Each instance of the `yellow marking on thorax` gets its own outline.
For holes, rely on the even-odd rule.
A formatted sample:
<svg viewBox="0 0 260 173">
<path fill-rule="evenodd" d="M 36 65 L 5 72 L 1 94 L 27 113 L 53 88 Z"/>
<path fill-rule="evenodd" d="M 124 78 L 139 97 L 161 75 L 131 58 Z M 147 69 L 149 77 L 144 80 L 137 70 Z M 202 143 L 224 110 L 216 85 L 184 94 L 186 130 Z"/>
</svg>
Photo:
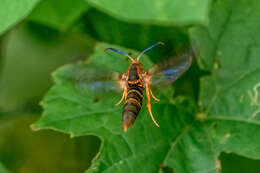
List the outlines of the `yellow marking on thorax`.
<svg viewBox="0 0 260 173">
<path fill-rule="evenodd" d="M 135 83 L 141 82 L 139 78 L 138 80 L 132 81 L 128 81 L 128 83 L 133 84 L 137 84 Z"/>
</svg>

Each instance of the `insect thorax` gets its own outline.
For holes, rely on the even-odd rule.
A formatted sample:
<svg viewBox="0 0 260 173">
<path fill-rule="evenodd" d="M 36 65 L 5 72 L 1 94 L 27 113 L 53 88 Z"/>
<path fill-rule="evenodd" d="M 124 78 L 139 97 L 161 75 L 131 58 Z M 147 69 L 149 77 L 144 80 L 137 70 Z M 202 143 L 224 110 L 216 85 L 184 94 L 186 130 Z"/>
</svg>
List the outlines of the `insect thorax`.
<svg viewBox="0 0 260 173">
<path fill-rule="evenodd" d="M 135 81 L 139 80 L 139 76 L 137 68 L 138 68 L 138 65 L 137 64 L 133 64 L 130 66 L 129 73 L 129 79 L 127 80 L 131 81 Z"/>
</svg>

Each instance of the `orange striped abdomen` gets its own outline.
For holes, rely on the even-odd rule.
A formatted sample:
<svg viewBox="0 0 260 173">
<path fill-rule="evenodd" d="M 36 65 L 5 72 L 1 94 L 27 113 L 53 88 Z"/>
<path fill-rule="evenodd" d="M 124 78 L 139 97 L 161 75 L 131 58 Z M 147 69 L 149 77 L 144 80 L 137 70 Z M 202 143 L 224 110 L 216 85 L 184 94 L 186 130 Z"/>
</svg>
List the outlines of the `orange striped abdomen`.
<svg viewBox="0 0 260 173">
<path fill-rule="evenodd" d="M 131 126 L 133 125 L 140 111 L 142 106 L 143 96 L 143 90 L 144 88 L 139 86 L 135 84 L 132 84 L 127 90 L 127 97 L 126 102 L 123 109 L 122 118 L 123 126 L 125 131 Z"/>
</svg>

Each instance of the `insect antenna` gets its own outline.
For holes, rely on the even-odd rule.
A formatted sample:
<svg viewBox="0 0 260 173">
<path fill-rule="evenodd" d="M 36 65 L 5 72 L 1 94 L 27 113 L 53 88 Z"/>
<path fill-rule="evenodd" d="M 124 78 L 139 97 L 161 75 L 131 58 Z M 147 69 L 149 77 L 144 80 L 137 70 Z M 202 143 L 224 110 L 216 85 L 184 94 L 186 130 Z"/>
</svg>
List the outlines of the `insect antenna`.
<svg viewBox="0 0 260 173">
<path fill-rule="evenodd" d="M 140 57 L 147 51 L 159 45 L 166 45 L 162 42 L 158 42 L 156 43 L 142 51 L 138 56 L 136 60 L 139 61 Z"/>
<path fill-rule="evenodd" d="M 107 50 L 111 50 L 118 53 L 122 54 L 126 56 L 132 61 L 134 61 L 134 59 L 128 54 L 122 51 L 114 49 L 115 48 L 107 48 L 104 50 L 106 53 Z"/>
</svg>

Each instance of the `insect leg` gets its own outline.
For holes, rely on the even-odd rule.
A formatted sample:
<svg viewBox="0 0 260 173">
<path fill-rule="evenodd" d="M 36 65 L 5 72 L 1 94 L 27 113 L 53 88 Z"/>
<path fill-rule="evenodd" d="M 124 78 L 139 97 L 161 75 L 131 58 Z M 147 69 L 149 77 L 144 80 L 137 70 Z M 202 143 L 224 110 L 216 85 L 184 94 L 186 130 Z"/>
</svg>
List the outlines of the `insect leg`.
<svg viewBox="0 0 260 173">
<path fill-rule="evenodd" d="M 114 105 L 117 106 L 123 101 L 124 97 L 126 101 L 127 95 L 127 87 L 125 79 L 125 74 L 123 74 L 121 78 L 120 76 L 119 83 L 122 89 L 123 87 L 124 90 L 122 96 L 119 102 L 118 102 Z"/>
<path fill-rule="evenodd" d="M 159 102 L 160 102 L 160 100 L 154 96 L 150 87 L 148 85 L 149 89 L 149 90 L 151 94 L 151 95 L 153 98 L 155 100 Z"/>
<path fill-rule="evenodd" d="M 126 101 L 127 96 L 127 87 L 124 87 L 124 90 L 121 98 L 119 102 L 114 105 L 117 106 L 123 101 L 124 97 Z"/>
<path fill-rule="evenodd" d="M 146 91 L 147 101 L 147 106 L 149 113 L 151 117 L 151 118 L 157 127 L 159 127 L 158 123 L 156 122 L 152 114 L 151 108 L 150 97 L 149 85 L 146 83 L 146 88 L 145 86 Z"/>
<path fill-rule="evenodd" d="M 150 81 L 150 77 L 147 73 L 145 77 L 145 83 L 148 85 L 145 85 L 149 88 L 149 92 L 150 92 L 153 99 L 159 102 L 160 102 L 160 100 L 154 96 L 151 89 L 149 85 Z"/>
</svg>

